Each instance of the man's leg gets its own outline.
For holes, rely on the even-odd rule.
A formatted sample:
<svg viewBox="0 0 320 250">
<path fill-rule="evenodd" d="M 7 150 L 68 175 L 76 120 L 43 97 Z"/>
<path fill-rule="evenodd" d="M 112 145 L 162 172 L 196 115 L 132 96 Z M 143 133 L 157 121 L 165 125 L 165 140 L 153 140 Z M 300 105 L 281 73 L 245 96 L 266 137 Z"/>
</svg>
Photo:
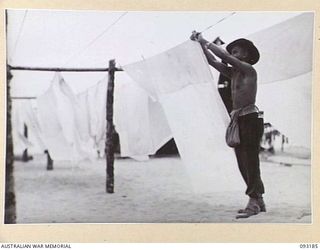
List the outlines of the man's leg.
<svg viewBox="0 0 320 250">
<path fill-rule="evenodd" d="M 259 150 L 255 147 L 247 147 L 246 150 L 246 159 L 247 165 L 246 163 L 247 168 L 248 180 L 248 184 L 246 192 L 247 195 L 253 198 L 257 198 L 261 197 L 264 192 L 264 187 L 263 183 L 261 179 L 260 171 L 259 152 Z"/>
<path fill-rule="evenodd" d="M 262 134 L 261 130 L 261 126 L 258 120 L 257 114 L 250 114 L 239 118 L 240 136 L 241 143 L 241 147 L 236 151 L 240 157 L 236 156 L 241 160 L 239 166 L 241 174 L 243 175 L 247 185 L 246 193 L 250 198 L 246 209 L 239 210 L 240 213 L 249 213 L 249 216 L 259 213 L 261 211 L 266 211 L 262 196 L 264 192 L 264 187 L 260 175 L 259 157 L 260 141 Z"/>
<path fill-rule="evenodd" d="M 236 147 L 235 146 L 235 151 L 238 167 L 240 172 L 242 176 L 244 181 L 245 181 L 246 185 L 248 185 L 248 182 L 247 169 L 244 163 L 245 163 L 244 155 L 243 151 L 243 147 L 240 145 Z"/>
</svg>

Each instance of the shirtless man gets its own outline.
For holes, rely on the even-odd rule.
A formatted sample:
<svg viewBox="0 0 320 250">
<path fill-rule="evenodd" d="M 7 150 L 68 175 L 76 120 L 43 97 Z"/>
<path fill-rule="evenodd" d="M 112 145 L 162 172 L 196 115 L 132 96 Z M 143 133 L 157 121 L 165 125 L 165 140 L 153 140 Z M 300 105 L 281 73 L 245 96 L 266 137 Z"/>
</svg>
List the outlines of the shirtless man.
<svg viewBox="0 0 320 250">
<path fill-rule="evenodd" d="M 239 112 L 238 122 L 240 135 L 240 145 L 235 147 L 236 156 L 240 172 L 247 186 L 246 194 L 249 196 L 249 201 L 245 209 L 239 209 L 239 215 L 235 218 L 245 218 L 266 211 L 266 208 L 262 196 L 264 192 L 264 186 L 260 176 L 259 157 L 260 142 L 263 132 L 263 120 L 258 118 L 259 111 L 255 105 L 257 89 L 257 74 L 253 66 L 258 61 L 260 56 L 258 51 L 251 41 L 244 39 L 238 39 L 228 45 L 225 50 L 213 43 L 210 43 L 202 37 L 200 33 L 192 32 L 191 40 L 199 41 L 210 65 L 231 80 L 232 111 L 231 116 L 235 112 Z M 214 55 L 215 55 L 231 66 L 231 68 L 217 60 Z"/>
</svg>

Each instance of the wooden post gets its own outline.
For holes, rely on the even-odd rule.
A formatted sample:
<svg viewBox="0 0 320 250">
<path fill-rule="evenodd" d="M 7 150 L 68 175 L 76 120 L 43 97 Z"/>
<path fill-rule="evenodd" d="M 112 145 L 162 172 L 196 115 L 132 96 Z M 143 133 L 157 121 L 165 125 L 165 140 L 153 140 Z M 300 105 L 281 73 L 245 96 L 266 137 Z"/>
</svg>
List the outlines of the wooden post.
<svg viewBox="0 0 320 250">
<path fill-rule="evenodd" d="M 43 152 L 47 155 L 47 168 L 46 168 L 49 172 L 49 170 L 53 170 L 53 161 L 48 150 L 47 149 Z"/>
<path fill-rule="evenodd" d="M 115 60 L 110 60 L 109 62 L 108 81 L 107 93 L 106 116 L 107 123 L 106 132 L 106 141 L 105 145 L 106 163 L 106 192 L 109 193 L 114 193 L 114 153 L 113 136 L 114 132 L 113 117 L 113 110 L 114 88 L 114 74 L 116 69 L 115 64 Z"/>
<path fill-rule="evenodd" d="M 12 130 L 11 115 L 12 105 L 10 97 L 10 82 L 13 77 L 9 69 L 7 72 L 7 112 L 6 145 L 6 166 L 5 189 L 5 224 L 12 224 L 16 223 L 16 205 L 14 187 L 14 177 L 13 173 L 14 169 L 14 160 L 13 145 Z"/>
<path fill-rule="evenodd" d="M 16 223 L 16 206 L 14 186 L 14 174 L 13 176 L 14 164 L 13 144 L 12 133 L 11 113 L 12 105 L 10 95 L 10 82 L 13 76 L 11 73 L 9 68 L 7 66 L 7 79 L 6 77 L 7 83 L 7 103 L 6 138 L 6 160 L 5 183 L 5 215 L 4 224 L 12 224 Z M 8 15 L 6 10 L 5 16 L 6 14 L 6 28 L 8 24 Z"/>
<path fill-rule="evenodd" d="M 22 156 L 22 160 L 23 162 L 27 162 L 29 159 L 28 153 L 28 149 L 27 148 L 23 151 Z M 28 138 L 28 128 L 26 124 L 24 122 L 24 136 L 27 140 Z"/>
</svg>

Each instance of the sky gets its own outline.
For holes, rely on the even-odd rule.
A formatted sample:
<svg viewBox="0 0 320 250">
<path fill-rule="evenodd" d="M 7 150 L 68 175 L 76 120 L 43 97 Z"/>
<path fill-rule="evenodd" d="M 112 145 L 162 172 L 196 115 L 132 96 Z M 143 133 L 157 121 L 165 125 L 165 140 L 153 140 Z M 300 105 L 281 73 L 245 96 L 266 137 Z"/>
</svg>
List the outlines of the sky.
<svg viewBox="0 0 320 250">
<path fill-rule="evenodd" d="M 299 12 L 237 12 L 233 15 L 229 12 L 130 12 L 80 11 L 26 10 L 9 10 L 8 17 L 8 40 L 7 44 L 9 64 L 17 66 L 52 67 L 69 67 L 84 68 L 107 67 L 109 59 L 116 59 L 117 65 L 119 66 L 134 62 L 155 55 L 173 47 L 187 40 L 193 30 L 201 31 L 213 25 L 210 29 L 206 30 L 202 35 L 209 40 L 214 40 L 218 35 L 227 43 L 240 37 L 244 37 L 255 32 L 300 14 Z M 12 83 L 12 96 L 35 96 L 44 92 L 48 87 L 54 73 L 32 72 L 24 72 L 14 72 L 15 77 Z M 76 93 L 80 92 L 93 85 L 105 75 L 105 73 L 64 73 L 65 78 Z M 120 79 L 125 77 L 123 73 L 119 73 Z M 218 21 L 226 17 L 226 19 L 215 25 Z"/>
</svg>

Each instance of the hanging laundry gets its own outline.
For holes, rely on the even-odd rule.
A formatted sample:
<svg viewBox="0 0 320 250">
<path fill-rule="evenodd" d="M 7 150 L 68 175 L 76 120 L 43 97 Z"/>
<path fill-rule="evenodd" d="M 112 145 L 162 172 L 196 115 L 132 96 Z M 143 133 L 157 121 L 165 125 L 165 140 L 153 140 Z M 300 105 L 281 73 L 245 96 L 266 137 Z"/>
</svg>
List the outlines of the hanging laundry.
<svg viewBox="0 0 320 250">
<path fill-rule="evenodd" d="M 153 99 L 149 97 L 148 100 L 148 110 L 149 120 L 150 132 L 150 136 L 152 143 L 152 149 L 150 153 L 150 154 L 154 154 L 165 144 L 173 137 L 170 127 L 163 109 L 161 105 L 158 101 L 154 101 Z"/>
<path fill-rule="evenodd" d="M 43 138 L 53 160 L 70 160 L 75 163 L 79 162 L 80 160 L 92 158 L 94 153 L 92 149 L 83 143 L 80 138 L 80 134 L 78 130 L 78 124 L 81 119 L 79 116 L 81 110 L 77 110 L 78 106 L 77 99 L 69 87 L 65 82 L 60 73 L 56 73 L 48 90 L 42 95 L 37 98 L 39 123 L 43 134 Z"/>
<path fill-rule="evenodd" d="M 309 12 L 302 14 L 258 32 L 247 37 L 252 40 L 260 51 L 260 60 L 255 67 L 258 74 L 258 88 L 257 103 L 260 109 L 265 111 L 265 121 L 269 122 L 273 125 L 282 133 L 289 137 L 290 144 L 311 148 L 311 112 L 312 80 L 314 17 L 314 13 Z M 277 112 L 274 112 L 276 108 Z"/>
<path fill-rule="evenodd" d="M 152 101 L 145 91 L 131 82 L 118 82 L 115 86 L 115 107 L 114 111 L 115 115 L 115 125 L 120 138 L 121 156 L 126 157 L 130 157 L 137 160 L 147 160 L 149 155 L 153 155 L 163 145 L 172 138 L 172 134 L 162 108 L 158 102 Z"/>
<path fill-rule="evenodd" d="M 43 153 L 46 148 L 45 144 L 44 144 L 42 132 L 40 128 L 39 122 L 37 116 L 37 111 L 36 107 L 32 105 L 32 101 L 27 101 L 26 105 L 24 106 L 25 110 L 26 118 L 26 123 L 28 130 L 28 139 L 32 144 L 33 145 L 28 148 L 28 151 L 32 154 L 38 153 L 43 154 Z"/>
<path fill-rule="evenodd" d="M 306 73 L 312 71 L 313 54 L 314 13 L 309 12 L 302 14 L 273 26 L 248 36 L 248 39 L 252 40 L 260 51 L 260 59 L 255 67 L 257 71 L 259 84 L 272 82 L 289 79 Z"/>
<path fill-rule="evenodd" d="M 311 135 L 312 113 L 312 72 L 304 74 L 294 78 L 282 81 L 259 85 L 258 92 L 257 105 L 265 112 L 265 120 L 271 123 L 279 131 L 289 138 L 290 145 L 301 146 L 311 149 Z"/>
<path fill-rule="evenodd" d="M 87 142 L 88 144 L 94 146 L 93 139 L 90 144 L 90 140 L 91 138 L 89 135 L 89 118 L 88 99 L 88 90 L 85 91 L 77 95 L 78 102 L 80 111 L 82 116 L 82 123 L 80 127 L 79 128 L 79 132 L 81 140 Z"/>
<path fill-rule="evenodd" d="M 95 86 L 91 87 L 82 93 L 77 95 L 79 106 L 81 113 L 80 117 L 82 118 L 83 125 L 80 131 L 80 135 L 82 140 L 96 151 L 100 151 L 100 156 L 102 155 L 105 149 L 106 131 L 106 109 L 107 87 L 107 76 L 100 81 Z"/>
<path fill-rule="evenodd" d="M 43 141 L 41 132 L 36 115 L 36 112 L 32 104 L 31 100 L 14 100 L 12 106 L 13 120 L 12 118 L 13 129 L 14 151 L 15 154 L 21 154 L 23 150 L 28 149 L 28 152 L 32 154 L 38 153 L 42 154 L 45 149 L 44 143 Z M 28 136 L 25 138 L 24 131 L 24 126 L 26 126 Z"/>
<path fill-rule="evenodd" d="M 89 135 L 93 140 L 95 149 L 101 151 L 99 152 L 104 152 L 105 147 L 106 133 L 106 110 L 107 92 L 108 80 L 107 76 L 101 80 L 95 87 L 89 89 L 88 92 L 87 104 L 88 106 L 89 130 Z"/>
<path fill-rule="evenodd" d="M 131 83 L 122 83 L 120 82 L 115 85 L 115 99 L 114 120 L 116 128 L 119 134 L 120 142 L 121 156 L 126 157 L 131 157 L 138 160 L 146 160 L 150 151 L 152 145 L 149 137 L 150 131 L 148 115 L 148 96 Z"/>
<path fill-rule="evenodd" d="M 24 132 L 25 116 L 23 110 L 25 106 L 26 102 L 26 101 L 21 100 L 17 100 L 12 102 L 12 129 L 13 143 L 14 155 L 21 155 L 23 151 L 32 145 L 32 143 L 25 137 Z"/>
<path fill-rule="evenodd" d="M 214 80 L 205 57 L 199 44 L 192 41 L 188 41 L 163 53 L 150 58 L 143 61 L 124 66 L 123 67 L 126 73 L 152 96 L 160 102 L 165 114 L 182 159 L 187 169 L 195 191 L 198 192 L 208 192 L 234 190 L 238 190 L 242 188 L 241 178 L 238 172 L 234 152 L 226 146 L 224 137 L 229 118 L 217 91 L 212 85 Z M 213 190 L 210 183 L 215 181 L 225 183 L 217 189 Z"/>
</svg>

